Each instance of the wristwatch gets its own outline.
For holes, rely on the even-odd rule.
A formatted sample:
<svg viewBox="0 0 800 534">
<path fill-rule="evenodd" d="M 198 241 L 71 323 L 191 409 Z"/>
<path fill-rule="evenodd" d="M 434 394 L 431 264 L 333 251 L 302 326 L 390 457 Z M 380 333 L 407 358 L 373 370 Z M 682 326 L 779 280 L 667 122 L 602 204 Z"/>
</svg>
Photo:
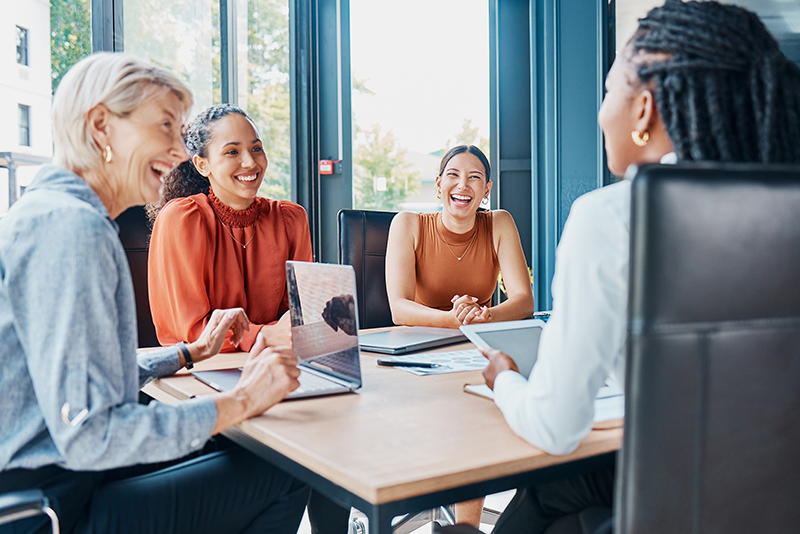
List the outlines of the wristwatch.
<svg viewBox="0 0 800 534">
<path fill-rule="evenodd" d="M 190 371 L 194 366 L 192 358 L 189 350 L 185 342 L 180 342 L 176 344 L 182 354 L 183 354 L 185 362 L 185 368 Z"/>
</svg>

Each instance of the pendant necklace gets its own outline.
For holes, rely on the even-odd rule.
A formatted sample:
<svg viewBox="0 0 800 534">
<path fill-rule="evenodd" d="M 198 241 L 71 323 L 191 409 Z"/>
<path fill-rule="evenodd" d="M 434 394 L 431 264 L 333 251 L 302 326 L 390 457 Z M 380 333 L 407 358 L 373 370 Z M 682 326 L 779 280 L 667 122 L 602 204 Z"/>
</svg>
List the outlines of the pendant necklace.
<svg viewBox="0 0 800 534">
<path fill-rule="evenodd" d="M 477 236 L 478 230 L 477 228 L 473 229 L 475 230 L 472 237 L 468 243 L 466 248 L 460 257 L 455 254 L 450 245 L 445 238 L 443 233 L 439 226 L 435 223 L 436 228 L 441 238 L 454 257 L 460 262 L 465 256 L 471 247 Z M 443 227 L 444 225 L 443 221 L 442 223 Z M 460 244 L 455 246 L 461 246 Z"/>
<path fill-rule="evenodd" d="M 250 244 L 255 236 L 255 232 L 254 230 L 253 234 L 249 240 L 245 243 L 244 244 L 234 237 L 230 229 L 230 228 L 223 223 L 219 217 L 218 215 L 217 218 L 219 221 L 229 234 L 232 239 L 239 245 L 244 249 Z"/>
</svg>

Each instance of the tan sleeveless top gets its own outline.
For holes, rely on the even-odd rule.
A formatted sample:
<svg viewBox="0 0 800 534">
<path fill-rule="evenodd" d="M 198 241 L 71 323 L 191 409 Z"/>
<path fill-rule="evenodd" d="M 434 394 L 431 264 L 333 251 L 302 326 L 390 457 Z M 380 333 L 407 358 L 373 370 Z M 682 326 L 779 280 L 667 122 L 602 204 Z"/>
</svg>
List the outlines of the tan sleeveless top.
<svg viewBox="0 0 800 534">
<path fill-rule="evenodd" d="M 455 295 L 470 295 L 478 298 L 481 306 L 490 306 L 499 271 L 499 264 L 493 242 L 492 213 L 487 211 L 478 211 L 476 215 L 476 223 L 472 230 L 465 234 L 457 234 L 448 230 L 441 222 L 441 213 L 431 213 L 419 214 L 419 234 L 415 251 L 416 263 L 416 285 L 415 302 L 433 308 L 444 310 L 452 310 L 451 298 Z M 463 257 L 460 261 L 456 257 Z"/>
</svg>

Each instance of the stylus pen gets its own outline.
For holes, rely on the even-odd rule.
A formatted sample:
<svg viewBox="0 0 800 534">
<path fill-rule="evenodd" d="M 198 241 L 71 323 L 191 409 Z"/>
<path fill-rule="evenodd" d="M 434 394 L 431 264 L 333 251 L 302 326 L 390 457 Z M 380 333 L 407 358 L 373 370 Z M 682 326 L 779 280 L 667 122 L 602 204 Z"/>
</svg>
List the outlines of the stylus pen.
<svg viewBox="0 0 800 534">
<path fill-rule="evenodd" d="M 381 359 L 377 359 L 378 365 L 384 366 L 401 367 L 408 367 L 431 368 L 437 368 L 442 366 L 440 364 L 423 362 L 399 361 L 395 360 Z"/>
</svg>

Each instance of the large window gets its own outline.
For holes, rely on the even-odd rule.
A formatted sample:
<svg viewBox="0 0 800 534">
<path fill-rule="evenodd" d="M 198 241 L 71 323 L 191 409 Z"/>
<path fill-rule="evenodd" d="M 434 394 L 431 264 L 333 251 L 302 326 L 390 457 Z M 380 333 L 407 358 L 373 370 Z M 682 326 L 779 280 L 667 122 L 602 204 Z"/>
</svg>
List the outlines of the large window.
<svg viewBox="0 0 800 534">
<path fill-rule="evenodd" d="M 28 33 L 27 29 L 16 26 L 16 62 L 21 65 L 28 65 Z"/>
<path fill-rule="evenodd" d="M 195 100 L 193 115 L 212 105 L 225 101 L 237 104 L 251 116 L 259 130 L 269 159 L 269 167 L 259 194 L 267 197 L 289 199 L 291 194 L 289 64 L 289 0 L 230 0 L 224 5 L 225 13 L 220 13 L 220 0 L 138 0 L 124 2 L 124 49 L 178 74 L 191 87 Z"/>
<path fill-rule="evenodd" d="M 269 167 L 259 193 L 270 198 L 291 199 L 291 122 L 290 85 L 289 0 L 248 0 L 247 5 L 246 45 L 244 61 L 240 63 L 245 75 L 245 91 L 240 91 L 240 103 L 258 125 L 269 161 Z"/>
<path fill-rule="evenodd" d="M 80 59 L 91 53 L 91 37 L 90 0 L 20 0 L 5 3 L 0 28 L 0 35 L 14 35 L 15 46 L 0 47 L 0 62 L 9 67 L 0 78 L 0 123 L 16 127 L 0 128 L 0 215 L 6 212 L 8 207 L 32 180 L 38 170 L 38 166 L 52 157 L 52 139 L 50 117 L 52 94 L 65 72 Z"/>
<path fill-rule="evenodd" d="M 220 102 L 220 25 L 218 0 L 138 0 L 123 2 L 124 40 L 124 51 L 135 55 L 178 74 L 191 89 L 194 97 L 194 113 Z"/>
<path fill-rule="evenodd" d="M 408 0 L 404 2 L 376 2 L 372 0 L 351 0 L 351 59 L 353 82 L 353 206 L 361 209 L 434 211 L 442 207 L 436 197 L 435 178 L 441 157 L 449 147 L 459 144 L 476 144 L 489 155 L 489 8 L 487 0 Z"/>
</svg>

